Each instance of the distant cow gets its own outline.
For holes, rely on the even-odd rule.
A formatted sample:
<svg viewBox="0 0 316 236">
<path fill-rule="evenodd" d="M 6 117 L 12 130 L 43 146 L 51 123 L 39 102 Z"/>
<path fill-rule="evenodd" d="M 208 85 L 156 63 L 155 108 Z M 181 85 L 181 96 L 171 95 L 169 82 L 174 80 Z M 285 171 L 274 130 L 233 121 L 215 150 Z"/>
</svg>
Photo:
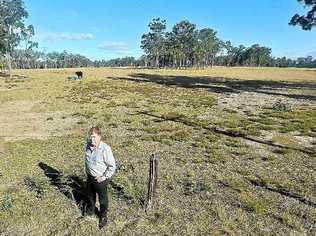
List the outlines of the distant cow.
<svg viewBox="0 0 316 236">
<path fill-rule="evenodd" d="M 74 73 L 77 75 L 78 79 L 82 79 L 83 77 L 83 72 L 82 71 L 78 71 Z"/>
</svg>

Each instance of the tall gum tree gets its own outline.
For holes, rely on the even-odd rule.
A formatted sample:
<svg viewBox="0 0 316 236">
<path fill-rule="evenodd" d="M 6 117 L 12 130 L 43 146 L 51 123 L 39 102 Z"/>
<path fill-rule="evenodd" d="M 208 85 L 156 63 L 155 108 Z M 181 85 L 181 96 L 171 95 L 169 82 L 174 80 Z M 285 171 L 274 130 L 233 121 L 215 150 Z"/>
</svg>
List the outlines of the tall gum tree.
<svg viewBox="0 0 316 236">
<path fill-rule="evenodd" d="M 28 13 L 24 7 L 24 2 L 21 0 L 0 0 L 0 54 L 6 58 L 10 79 L 12 78 L 12 54 L 14 50 L 19 44 L 23 40 L 30 39 L 30 35 L 34 35 L 33 25 L 25 26 L 25 21 L 28 17 Z"/>
<path fill-rule="evenodd" d="M 150 32 L 142 35 L 141 46 L 141 47 L 149 57 L 153 57 L 154 61 L 155 67 L 159 67 L 159 59 L 162 55 L 164 51 L 165 39 L 166 21 L 159 18 L 154 18 L 149 24 L 148 26 L 150 30 Z"/>
</svg>

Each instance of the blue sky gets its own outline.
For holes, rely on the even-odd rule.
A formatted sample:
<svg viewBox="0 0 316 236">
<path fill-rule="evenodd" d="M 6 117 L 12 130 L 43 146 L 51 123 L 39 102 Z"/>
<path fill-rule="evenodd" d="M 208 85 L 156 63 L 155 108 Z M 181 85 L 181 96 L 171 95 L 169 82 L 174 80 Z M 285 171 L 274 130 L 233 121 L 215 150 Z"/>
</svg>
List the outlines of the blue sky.
<svg viewBox="0 0 316 236">
<path fill-rule="evenodd" d="M 223 40 L 230 40 L 236 47 L 240 44 L 247 46 L 257 43 L 272 48 L 272 56 L 285 56 L 293 58 L 310 55 L 316 57 L 316 27 L 310 31 L 304 31 L 299 27 L 288 26 L 288 22 L 294 13 L 304 13 L 308 10 L 295 0 L 187 0 L 89 0 L 24 0 L 25 7 L 29 13 L 28 24 L 33 24 L 36 33 L 35 40 L 39 42 L 39 49 L 47 52 L 64 50 L 74 53 L 79 53 L 93 59 L 107 59 L 128 56 L 138 57 L 143 54 L 140 47 L 141 34 L 148 32 L 148 24 L 153 18 L 158 17 L 167 20 L 167 30 L 170 31 L 173 25 L 182 20 L 188 20 L 196 25 L 198 29 L 206 27 L 212 28 L 218 32 L 218 37 Z"/>
</svg>

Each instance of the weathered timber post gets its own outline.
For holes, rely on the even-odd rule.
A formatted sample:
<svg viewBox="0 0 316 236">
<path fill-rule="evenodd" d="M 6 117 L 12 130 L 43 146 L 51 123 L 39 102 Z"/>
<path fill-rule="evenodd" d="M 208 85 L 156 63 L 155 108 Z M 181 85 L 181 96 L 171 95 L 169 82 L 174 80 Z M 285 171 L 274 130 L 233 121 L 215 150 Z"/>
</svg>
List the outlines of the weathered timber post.
<svg viewBox="0 0 316 236">
<path fill-rule="evenodd" d="M 158 162 L 159 156 L 156 154 L 152 154 L 151 158 L 150 159 L 149 178 L 148 185 L 148 192 L 147 201 L 146 210 L 149 209 L 153 208 L 153 206 L 156 190 L 158 174 Z"/>
</svg>

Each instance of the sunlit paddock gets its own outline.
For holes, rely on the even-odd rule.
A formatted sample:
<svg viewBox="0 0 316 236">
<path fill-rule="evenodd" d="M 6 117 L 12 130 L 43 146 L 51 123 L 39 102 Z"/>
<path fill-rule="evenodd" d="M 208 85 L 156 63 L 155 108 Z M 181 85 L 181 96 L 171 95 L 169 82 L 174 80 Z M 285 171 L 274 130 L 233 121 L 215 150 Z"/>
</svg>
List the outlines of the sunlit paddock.
<svg viewBox="0 0 316 236">
<path fill-rule="evenodd" d="M 150 235 L 249 234 L 256 232 L 260 234 L 314 234 L 316 211 L 315 172 L 316 126 L 316 71 L 308 69 L 252 68 L 235 68 L 215 67 L 196 70 L 109 68 L 87 68 L 32 70 L 16 70 L 12 80 L 0 79 L 0 157 L 2 161 L 0 168 L 0 233 L 6 235 L 45 235 L 49 234 L 92 235 L 100 233 L 96 226 L 97 217 L 83 217 L 80 205 L 69 193 L 84 191 L 83 146 L 88 128 L 95 124 L 101 125 L 105 131 L 105 139 L 111 145 L 119 166 L 110 186 L 110 199 L 109 224 L 105 231 L 117 235 Z M 158 153 L 160 157 L 158 167 L 158 185 L 153 209 L 145 212 L 149 159 L 152 153 Z M 79 69 L 83 72 L 83 80 L 69 80 Z M 59 176 L 56 180 L 46 173 L 54 173 Z"/>
</svg>

